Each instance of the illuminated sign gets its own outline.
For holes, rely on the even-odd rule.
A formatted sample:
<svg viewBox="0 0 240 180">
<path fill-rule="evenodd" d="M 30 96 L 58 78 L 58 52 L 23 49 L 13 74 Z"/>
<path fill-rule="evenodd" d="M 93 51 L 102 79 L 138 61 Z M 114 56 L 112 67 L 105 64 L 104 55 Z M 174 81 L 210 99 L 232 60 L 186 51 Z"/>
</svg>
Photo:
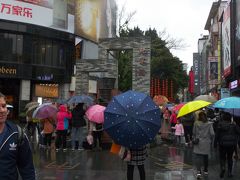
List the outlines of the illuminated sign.
<svg viewBox="0 0 240 180">
<path fill-rule="evenodd" d="M 233 89 L 238 87 L 238 80 L 233 80 L 235 81 L 230 82 L 230 89 Z"/>
<path fill-rule="evenodd" d="M 0 74 L 2 74 L 9 75 L 7 74 L 12 75 L 16 75 L 17 74 L 17 70 L 15 68 L 11 68 L 3 66 L 0 66 Z"/>
<path fill-rule="evenodd" d="M 36 84 L 35 87 L 35 95 L 39 97 L 50 97 L 54 98 L 58 97 L 58 85 L 54 84 Z"/>
<path fill-rule="evenodd" d="M 49 74 L 51 75 L 43 75 L 37 76 L 37 79 L 40 80 L 53 80 L 53 76 L 54 78 L 53 74 Z"/>
</svg>

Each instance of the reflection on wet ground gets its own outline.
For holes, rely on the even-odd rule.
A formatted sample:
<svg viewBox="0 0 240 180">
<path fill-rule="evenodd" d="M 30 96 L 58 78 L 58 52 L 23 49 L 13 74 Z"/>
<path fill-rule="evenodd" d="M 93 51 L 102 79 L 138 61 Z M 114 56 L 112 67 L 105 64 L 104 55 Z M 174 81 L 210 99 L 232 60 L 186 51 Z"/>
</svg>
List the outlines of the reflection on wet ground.
<svg viewBox="0 0 240 180">
<path fill-rule="evenodd" d="M 72 180 L 76 179 L 91 180 L 126 180 L 126 163 L 120 160 L 117 155 L 112 155 L 108 150 L 98 151 L 73 151 L 69 150 L 66 152 L 61 151 L 56 153 L 54 149 L 48 150 L 39 149 L 35 146 L 34 157 L 34 161 L 37 173 L 37 179 L 42 180 L 66 180 L 64 179 Z M 194 156 L 192 153 L 192 148 L 183 146 L 177 146 L 160 142 L 156 146 L 149 148 L 149 155 L 145 164 L 147 180 L 190 180 L 195 179 L 194 160 Z M 217 152 L 213 149 L 210 157 L 209 166 L 209 175 L 202 179 L 219 180 L 219 166 Z M 234 176 L 231 180 L 240 179 L 240 168 L 236 160 L 234 163 Z M 135 168 L 135 180 L 139 180 L 138 172 Z"/>
</svg>

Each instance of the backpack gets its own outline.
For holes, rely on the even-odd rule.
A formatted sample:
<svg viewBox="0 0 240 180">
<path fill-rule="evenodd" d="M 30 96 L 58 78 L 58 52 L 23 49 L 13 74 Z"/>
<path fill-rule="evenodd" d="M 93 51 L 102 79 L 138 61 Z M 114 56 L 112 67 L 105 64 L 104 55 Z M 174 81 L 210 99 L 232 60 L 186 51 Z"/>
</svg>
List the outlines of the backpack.
<svg viewBox="0 0 240 180">
<path fill-rule="evenodd" d="M 18 125 L 17 124 L 18 134 L 18 139 L 17 144 L 22 145 L 23 144 L 24 136 L 24 130 Z"/>
</svg>

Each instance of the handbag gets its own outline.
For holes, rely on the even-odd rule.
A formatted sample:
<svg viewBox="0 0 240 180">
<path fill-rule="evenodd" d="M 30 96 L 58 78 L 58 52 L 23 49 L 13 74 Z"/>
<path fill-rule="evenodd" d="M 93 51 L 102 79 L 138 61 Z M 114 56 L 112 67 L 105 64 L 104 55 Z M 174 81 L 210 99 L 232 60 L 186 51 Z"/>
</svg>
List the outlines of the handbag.
<svg viewBox="0 0 240 180">
<path fill-rule="evenodd" d="M 199 138 L 193 138 L 192 143 L 194 145 L 200 144 L 199 143 Z"/>
<path fill-rule="evenodd" d="M 119 156 L 122 160 L 127 162 L 131 160 L 131 155 L 130 151 L 126 148 L 122 146 L 121 146 L 120 150 L 118 154 Z"/>
</svg>

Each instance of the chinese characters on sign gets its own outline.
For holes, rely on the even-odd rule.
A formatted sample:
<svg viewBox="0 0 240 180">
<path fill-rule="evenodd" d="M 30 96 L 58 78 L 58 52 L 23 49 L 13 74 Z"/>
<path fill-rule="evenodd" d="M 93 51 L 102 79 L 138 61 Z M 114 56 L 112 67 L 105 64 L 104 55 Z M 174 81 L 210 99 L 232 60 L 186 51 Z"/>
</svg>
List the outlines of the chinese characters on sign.
<svg viewBox="0 0 240 180">
<path fill-rule="evenodd" d="M 32 18 L 32 9 L 30 8 L 19 6 L 17 6 L 9 4 L 1 3 L 0 6 L 0 13 L 7 14 L 15 15 L 17 16 L 21 16 L 29 18 Z"/>
<path fill-rule="evenodd" d="M 140 56 L 136 59 L 136 62 L 138 62 L 140 66 L 135 70 L 135 74 L 137 77 L 142 76 L 142 77 L 146 75 L 145 65 L 146 67 L 148 63 L 147 62 L 146 56 L 147 58 L 148 54 L 149 56 L 150 50 L 142 48 L 140 48 L 139 51 L 138 55 Z"/>
</svg>

